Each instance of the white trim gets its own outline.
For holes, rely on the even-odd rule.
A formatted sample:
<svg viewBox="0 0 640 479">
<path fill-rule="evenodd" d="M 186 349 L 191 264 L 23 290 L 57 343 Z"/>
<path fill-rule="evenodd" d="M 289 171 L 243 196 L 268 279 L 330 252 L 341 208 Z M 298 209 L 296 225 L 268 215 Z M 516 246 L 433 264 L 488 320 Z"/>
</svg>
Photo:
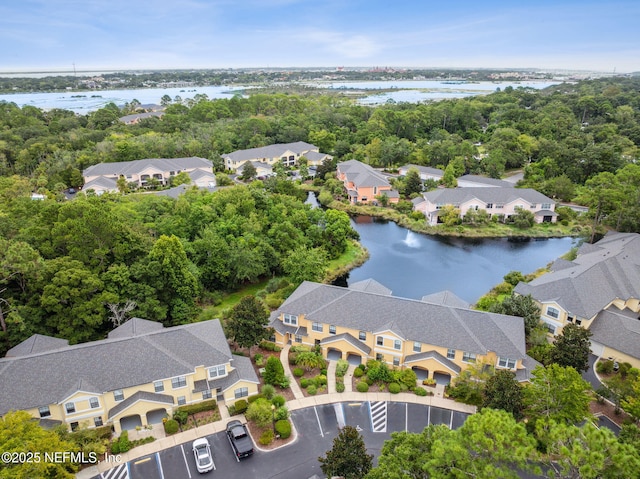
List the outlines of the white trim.
<svg viewBox="0 0 640 479">
<path fill-rule="evenodd" d="M 113 421 L 119 416 L 123 413 L 127 411 L 136 404 L 140 402 L 147 402 L 149 403 L 165 405 L 165 408 L 168 408 L 172 410 L 175 405 L 173 401 L 170 403 L 145 398 L 143 399 L 138 399 L 132 403 L 122 410 L 107 419 L 109 421 Z M 175 397 L 172 397 L 175 402 Z M 108 410 L 106 414 L 108 417 Z"/>
<path fill-rule="evenodd" d="M 423 361 L 433 360 L 440 364 L 447 369 L 451 371 L 455 374 L 459 374 L 459 371 L 457 371 L 452 368 L 438 359 L 434 357 L 430 357 L 432 358 L 427 358 L 412 360 L 405 360 L 404 364 L 406 365 L 411 363 Z"/>
</svg>

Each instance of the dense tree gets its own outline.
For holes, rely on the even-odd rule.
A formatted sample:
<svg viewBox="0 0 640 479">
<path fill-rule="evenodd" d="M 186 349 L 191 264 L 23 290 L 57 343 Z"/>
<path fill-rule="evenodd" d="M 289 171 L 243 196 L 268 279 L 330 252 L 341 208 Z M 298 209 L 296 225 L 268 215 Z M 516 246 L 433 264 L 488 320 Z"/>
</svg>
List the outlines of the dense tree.
<svg viewBox="0 0 640 479">
<path fill-rule="evenodd" d="M 321 248 L 308 248 L 304 246 L 299 246 L 293 250 L 286 256 L 282 262 L 283 270 L 290 278 L 293 284 L 299 284 L 304 281 L 308 281 L 321 282 L 324 278 L 327 266 L 326 251 Z"/>
<path fill-rule="evenodd" d="M 73 443 L 62 440 L 55 431 L 43 429 L 28 413 L 21 411 L 6 413 L 0 420 L 0 448 L 3 453 L 12 453 L 29 455 L 38 453 L 39 461 L 32 455 L 33 460 L 18 460 L 14 462 L 4 461 L 0 470 L 0 477 L 6 479 L 54 478 L 59 479 L 73 479 L 79 466 L 68 461 L 49 461 L 44 458 L 45 453 L 78 452 L 78 448 Z"/>
<path fill-rule="evenodd" d="M 247 161 L 243 164 L 242 168 L 242 172 L 240 176 L 239 177 L 240 179 L 246 181 L 251 179 L 257 176 L 257 171 L 253 163 Z"/>
<path fill-rule="evenodd" d="M 523 390 L 519 383 L 515 378 L 515 373 L 508 370 L 498 369 L 495 374 L 486 381 L 482 406 L 484 408 L 500 409 L 509 412 L 518 420 L 522 417 L 524 407 L 523 402 Z"/>
<path fill-rule="evenodd" d="M 422 190 L 422 179 L 421 181 L 419 170 L 412 167 L 408 171 L 404 180 L 403 194 L 407 197 L 415 193 L 420 193 Z"/>
<path fill-rule="evenodd" d="M 227 337 L 242 347 L 249 348 L 258 344 L 261 340 L 266 339 L 271 335 L 271 330 L 267 327 L 269 320 L 269 315 L 263 303 L 257 298 L 253 296 L 244 296 L 236 305 L 232 307 L 226 318 L 225 326 Z"/>
<path fill-rule="evenodd" d="M 529 338 L 533 329 L 540 323 L 540 309 L 530 295 L 523 295 L 513 294 L 504 299 L 501 303 L 496 303 L 490 307 L 490 311 L 503 314 L 520 317 L 524 318 L 525 337 Z"/>
<path fill-rule="evenodd" d="M 569 424 L 576 424 L 588 417 L 589 413 L 589 404 L 591 400 L 591 387 L 573 367 L 563 367 L 556 364 L 552 364 L 547 367 L 538 366 L 532 371 L 531 383 L 524 388 L 525 413 L 533 419 L 546 419 Z"/>
<path fill-rule="evenodd" d="M 554 348 L 551 354 L 551 360 L 561 366 L 571 366 L 579 372 L 587 371 L 589 367 L 589 357 L 591 353 L 590 346 L 590 338 L 592 335 L 591 331 L 575 324 L 568 324 L 562 329 L 562 334 L 557 336 L 554 340 Z"/>
<path fill-rule="evenodd" d="M 367 454 L 364 440 L 356 428 L 347 425 L 343 427 L 334 439 L 332 449 L 326 452 L 324 456 L 318 458 L 322 472 L 328 477 L 341 476 L 347 479 L 361 479 L 371 470 L 373 459 L 373 455 Z"/>
</svg>

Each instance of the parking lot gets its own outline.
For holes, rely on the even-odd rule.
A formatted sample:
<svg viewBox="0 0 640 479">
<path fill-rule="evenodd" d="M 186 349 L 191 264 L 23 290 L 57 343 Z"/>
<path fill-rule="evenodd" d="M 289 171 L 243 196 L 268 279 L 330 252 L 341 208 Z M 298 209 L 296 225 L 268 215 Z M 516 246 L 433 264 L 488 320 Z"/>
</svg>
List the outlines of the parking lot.
<svg viewBox="0 0 640 479">
<path fill-rule="evenodd" d="M 291 417 L 299 436 L 295 443 L 270 452 L 256 450 L 253 456 L 237 462 L 224 432 L 208 436 L 214 458 L 215 470 L 203 476 L 286 479 L 304 479 L 317 474 L 322 477 L 317 458 L 330 449 L 340 427 L 347 425 L 355 427 L 361 432 L 369 451 L 377 457 L 384 442 L 393 431 L 421 432 L 428 424 L 443 424 L 454 429 L 461 426 L 466 418 L 467 414 L 424 405 L 392 402 L 376 403 L 362 402 L 329 404 L 293 411 Z M 201 476 L 197 473 L 190 442 L 137 459 L 99 475 L 94 479 L 189 479 Z"/>
</svg>

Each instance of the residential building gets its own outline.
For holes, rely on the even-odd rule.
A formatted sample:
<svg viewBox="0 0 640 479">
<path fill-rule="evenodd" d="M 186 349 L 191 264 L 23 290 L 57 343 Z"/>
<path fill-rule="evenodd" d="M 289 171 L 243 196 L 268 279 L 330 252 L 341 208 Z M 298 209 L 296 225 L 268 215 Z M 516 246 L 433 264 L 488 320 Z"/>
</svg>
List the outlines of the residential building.
<svg viewBox="0 0 640 479">
<path fill-rule="evenodd" d="M 525 353 L 524 319 L 515 317 L 451 306 L 442 303 L 453 301 L 459 303 L 449 292 L 447 302 L 441 296 L 438 304 L 392 296 L 388 289 L 372 280 L 354 284 L 348 288 L 309 282 L 302 283 L 271 317 L 270 325 L 275 331 L 275 342 L 280 345 L 293 344 L 320 346 L 323 356 L 332 359 L 342 358 L 354 363 L 365 363 L 371 359 L 383 360 L 395 368 L 412 368 L 420 378 L 429 377 L 441 382 L 448 382 L 474 363 L 484 363 L 512 370 L 520 381 L 528 380 L 530 371 L 538 364 Z"/>
<path fill-rule="evenodd" d="M 280 161 L 284 166 L 296 166 L 301 156 L 306 157 L 309 165 L 320 165 L 327 159 L 332 159 L 330 155 L 319 152 L 319 148 L 314 145 L 300 141 L 292 143 L 270 145 L 263 147 L 241 150 L 222 155 L 226 168 L 236 172 L 248 161 L 265 163 L 272 166 Z"/>
<path fill-rule="evenodd" d="M 583 244 L 578 250 L 577 257 L 571 261 L 558 259 L 551 266 L 551 271 L 527 283 L 519 283 L 514 290 L 518 294 L 532 296 L 541 309 L 541 319 L 552 334 L 560 334 L 564 326 L 570 322 L 592 330 L 591 349 L 596 356 L 628 362 L 640 369 L 640 235 L 636 233 L 623 233 L 611 232 L 595 244 Z"/>
<path fill-rule="evenodd" d="M 112 425 L 117 433 L 123 430 L 162 422 L 163 417 L 172 415 L 175 408 L 181 405 L 196 403 L 212 398 L 223 404 L 232 404 L 237 400 L 257 393 L 259 381 L 249 358 L 232 355 L 219 321 L 213 320 L 167 328 L 157 322 L 133 318 L 112 331 L 105 340 L 71 345 L 65 340 L 39 335 L 35 335 L 9 350 L 5 358 L 0 359 L 0 416 L 11 410 L 25 410 L 46 424 L 67 424 L 71 429 Z"/>
<path fill-rule="evenodd" d="M 124 116 L 119 118 L 119 121 L 128 125 L 138 124 L 141 120 L 149 118 L 162 118 L 164 115 L 164 111 L 153 111 L 149 112 L 137 113 Z"/>
<path fill-rule="evenodd" d="M 387 178 L 381 173 L 370 166 L 356 160 L 349 160 L 337 164 L 337 179 L 343 181 L 350 203 L 377 203 L 376 196 L 386 195 L 391 203 L 397 203 L 399 200 L 399 195 L 397 191 L 393 190 Z"/>
<path fill-rule="evenodd" d="M 172 177 L 182 172 L 189 174 L 193 184 L 199 187 L 215 188 L 215 176 L 212 161 L 197 157 L 190 157 L 186 158 L 162 159 L 148 159 L 110 163 L 100 163 L 83 170 L 84 183 L 83 190 L 87 191 L 91 189 L 97 194 L 101 194 L 105 192 L 118 192 L 116 184 L 119 178 L 124 177 L 128 183 L 133 183 L 140 187 L 146 186 L 152 179 L 162 186 L 168 185 Z"/>
<path fill-rule="evenodd" d="M 437 181 L 441 180 L 444 174 L 443 170 L 435 168 L 411 164 L 407 164 L 399 168 L 398 172 L 400 176 L 406 176 L 410 168 L 414 168 L 418 170 L 420 175 L 421 180 L 425 181 L 429 179 Z"/>
<path fill-rule="evenodd" d="M 442 221 L 440 217 L 445 206 L 452 206 L 458 209 L 461 219 L 470 210 L 484 210 L 491 216 L 498 216 L 503 222 L 516 213 L 518 208 L 533 212 L 536 223 L 549 222 L 556 222 L 557 218 L 555 211 L 555 202 L 546 196 L 532 189 L 477 187 L 453 188 L 437 189 L 424 193 L 422 197 L 413 200 L 414 210 L 422 212 L 430 225 L 435 225 Z"/>
<path fill-rule="evenodd" d="M 457 186 L 460 188 L 514 188 L 514 184 L 508 181 L 476 175 L 467 174 L 457 178 Z"/>
</svg>

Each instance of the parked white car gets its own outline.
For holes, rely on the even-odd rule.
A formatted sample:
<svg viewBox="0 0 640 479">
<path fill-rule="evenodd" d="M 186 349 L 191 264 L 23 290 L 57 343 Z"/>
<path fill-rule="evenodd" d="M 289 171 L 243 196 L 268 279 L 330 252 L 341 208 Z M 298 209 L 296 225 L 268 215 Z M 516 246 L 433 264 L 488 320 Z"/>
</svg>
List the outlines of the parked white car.
<svg viewBox="0 0 640 479">
<path fill-rule="evenodd" d="M 206 438 L 201 438 L 194 441 L 192 447 L 195 458 L 196 466 L 199 473 L 205 473 L 210 471 L 214 469 L 214 464 L 209 443 Z"/>
</svg>

